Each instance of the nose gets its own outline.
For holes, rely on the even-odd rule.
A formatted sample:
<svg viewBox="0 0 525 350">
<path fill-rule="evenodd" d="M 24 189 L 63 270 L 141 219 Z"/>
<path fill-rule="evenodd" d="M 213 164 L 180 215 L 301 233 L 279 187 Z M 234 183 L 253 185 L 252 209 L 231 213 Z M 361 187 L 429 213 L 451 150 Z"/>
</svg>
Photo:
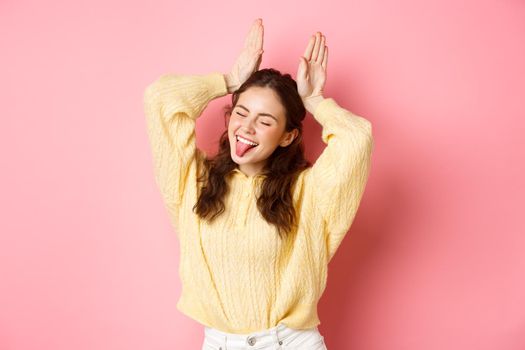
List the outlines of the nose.
<svg viewBox="0 0 525 350">
<path fill-rule="evenodd" d="M 245 118 L 242 123 L 242 127 L 245 132 L 249 133 L 253 133 L 254 129 L 253 124 L 253 122 L 251 118 Z"/>
</svg>

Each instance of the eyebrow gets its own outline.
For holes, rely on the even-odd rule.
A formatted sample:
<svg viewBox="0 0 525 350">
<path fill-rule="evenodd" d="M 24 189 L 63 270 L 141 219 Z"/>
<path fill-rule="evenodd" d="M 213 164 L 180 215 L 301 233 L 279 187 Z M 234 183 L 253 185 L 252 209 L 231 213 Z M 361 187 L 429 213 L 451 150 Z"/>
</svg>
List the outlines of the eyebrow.
<svg viewBox="0 0 525 350">
<path fill-rule="evenodd" d="M 259 113 L 258 115 L 262 116 L 266 116 L 270 117 L 274 119 L 278 122 L 278 119 L 274 116 L 268 113 Z M 248 112 L 250 111 L 244 106 L 239 104 L 237 104 L 237 107 L 241 107 L 242 108 Z"/>
</svg>

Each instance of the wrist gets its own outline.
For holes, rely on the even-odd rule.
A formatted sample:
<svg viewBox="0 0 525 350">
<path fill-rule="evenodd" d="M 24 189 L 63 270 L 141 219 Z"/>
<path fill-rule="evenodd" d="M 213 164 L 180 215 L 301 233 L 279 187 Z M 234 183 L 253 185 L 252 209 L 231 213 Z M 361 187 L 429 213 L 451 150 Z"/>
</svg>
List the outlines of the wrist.
<svg viewBox="0 0 525 350">
<path fill-rule="evenodd" d="M 230 75 L 228 74 L 223 74 L 226 84 L 228 93 L 231 93 L 236 90 L 236 86 L 235 85 L 232 81 L 232 79 Z"/>
<path fill-rule="evenodd" d="M 303 103 L 308 112 L 312 113 L 313 115 L 317 107 L 325 98 L 321 95 L 317 95 L 315 96 L 311 96 L 304 99 L 303 98 Z"/>
</svg>

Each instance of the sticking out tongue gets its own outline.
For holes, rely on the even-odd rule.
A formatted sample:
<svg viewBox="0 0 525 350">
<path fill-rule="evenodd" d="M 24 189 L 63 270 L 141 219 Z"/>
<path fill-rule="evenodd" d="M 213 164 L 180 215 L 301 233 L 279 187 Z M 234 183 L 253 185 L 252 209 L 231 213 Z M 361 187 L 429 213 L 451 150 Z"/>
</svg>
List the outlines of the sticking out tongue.
<svg viewBox="0 0 525 350">
<path fill-rule="evenodd" d="M 247 151 L 256 146 L 249 145 L 239 141 L 237 141 L 236 144 L 236 152 L 237 156 L 242 157 Z"/>
</svg>

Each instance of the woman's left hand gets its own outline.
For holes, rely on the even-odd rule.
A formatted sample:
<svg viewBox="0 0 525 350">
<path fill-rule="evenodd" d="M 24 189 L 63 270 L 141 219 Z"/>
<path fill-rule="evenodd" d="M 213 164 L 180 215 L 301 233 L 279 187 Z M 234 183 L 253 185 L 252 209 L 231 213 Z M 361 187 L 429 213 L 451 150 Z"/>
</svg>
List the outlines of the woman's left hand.
<svg viewBox="0 0 525 350">
<path fill-rule="evenodd" d="M 311 36 L 307 47 L 304 54 L 300 59 L 300 63 L 298 68 L 296 81 L 298 92 L 301 97 L 306 108 L 310 110 L 313 110 L 319 101 L 323 99 L 323 90 L 326 80 L 326 69 L 327 65 L 328 49 L 325 43 L 325 36 L 320 32 L 315 33 L 317 34 Z"/>
</svg>

